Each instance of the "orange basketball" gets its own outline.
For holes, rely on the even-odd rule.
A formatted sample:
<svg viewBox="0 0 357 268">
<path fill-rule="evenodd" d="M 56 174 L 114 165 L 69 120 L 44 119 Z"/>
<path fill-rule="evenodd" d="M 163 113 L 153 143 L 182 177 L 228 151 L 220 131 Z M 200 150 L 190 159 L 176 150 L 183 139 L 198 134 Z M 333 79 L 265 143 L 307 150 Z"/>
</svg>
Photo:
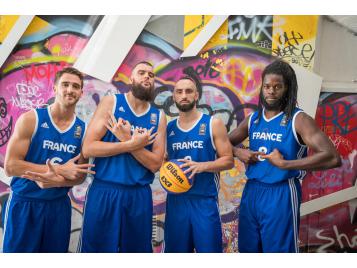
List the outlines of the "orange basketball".
<svg viewBox="0 0 357 268">
<path fill-rule="evenodd" d="M 182 169 L 180 167 L 183 163 L 174 159 L 164 163 L 160 169 L 160 177 L 159 179 L 162 186 L 168 193 L 173 193 L 175 194 L 187 192 L 192 186 L 193 181 L 188 179 L 188 178 L 190 174 L 184 174 L 184 171 L 188 168 Z"/>
</svg>

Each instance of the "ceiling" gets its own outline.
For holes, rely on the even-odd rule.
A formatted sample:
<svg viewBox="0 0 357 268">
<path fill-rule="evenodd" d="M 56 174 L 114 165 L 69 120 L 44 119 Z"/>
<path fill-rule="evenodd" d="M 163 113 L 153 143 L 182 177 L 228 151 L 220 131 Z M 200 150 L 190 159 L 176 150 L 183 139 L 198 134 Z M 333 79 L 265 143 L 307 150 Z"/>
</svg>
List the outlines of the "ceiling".
<svg viewBox="0 0 357 268">
<path fill-rule="evenodd" d="M 355 35 L 357 36 L 357 15 L 330 15 L 326 17 L 328 17 L 332 20 L 336 22 L 350 31 Z"/>
</svg>

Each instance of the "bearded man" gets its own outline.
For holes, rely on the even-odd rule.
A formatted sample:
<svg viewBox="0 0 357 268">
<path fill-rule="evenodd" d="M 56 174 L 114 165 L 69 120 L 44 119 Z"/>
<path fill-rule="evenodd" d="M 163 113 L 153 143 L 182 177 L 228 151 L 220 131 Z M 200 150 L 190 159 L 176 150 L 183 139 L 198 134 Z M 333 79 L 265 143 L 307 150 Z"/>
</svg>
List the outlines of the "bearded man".
<svg viewBox="0 0 357 268">
<path fill-rule="evenodd" d="M 152 252 L 152 219 L 153 209 L 152 194 L 150 186 L 154 178 L 154 173 L 158 171 L 163 161 L 165 148 L 166 130 L 166 118 L 161 112 L 150 104 L 153 99 L 155 77 L 151 63 L 145 61 L 135 64 L 130 77 L 131 89 L 129 93 L 106 96 L 101 100 L 89 125 L 83 146 L 83 154 L 87 157 L 94 157 L 96 175 L 87 192 L 81 236 L 78 247 L 78 252 Z"/>
</svg>

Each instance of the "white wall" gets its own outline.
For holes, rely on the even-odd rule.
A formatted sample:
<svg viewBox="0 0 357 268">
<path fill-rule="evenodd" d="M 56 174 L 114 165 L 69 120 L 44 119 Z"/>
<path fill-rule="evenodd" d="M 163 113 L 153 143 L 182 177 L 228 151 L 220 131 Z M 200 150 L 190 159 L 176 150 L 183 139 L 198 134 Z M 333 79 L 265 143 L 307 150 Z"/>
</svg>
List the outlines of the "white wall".
<svg viewBox="0 0 357 268">
<path fill-rule="evenodd" d="M 357 89 L 357 82 L 353 83 L 352 80 L 357 80 L 357 36 L 347 30 L 347 29 L 332 21 L 325 16 L 321 16 L 318 31 L 318 36 L 316 46 L 316 55 L 314 67 L 314 72 L 323 77 L 323 88 L 334 87 L 337 89 L 342 88 Z"/>
</svg>

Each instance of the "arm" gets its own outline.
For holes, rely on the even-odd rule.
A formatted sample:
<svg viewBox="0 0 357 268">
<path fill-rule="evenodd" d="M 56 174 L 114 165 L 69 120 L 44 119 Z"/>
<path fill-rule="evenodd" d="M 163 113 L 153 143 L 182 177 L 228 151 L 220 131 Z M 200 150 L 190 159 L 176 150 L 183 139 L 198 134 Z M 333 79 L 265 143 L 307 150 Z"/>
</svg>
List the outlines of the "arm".
<svg viewBox="0 0 357 268">
<path fill-rule="evenodd" d="M 310 171 L 317 170 L 322 170 L 341 166 L 341 159 L 333 144 L 330 140 L 317 126 L 313 118 L 302 112 L 297 115 L 295 121 L 295 128 L 297 133 L 302 138 L 304 142 L 314 153 L 314 154 L 301 159 L 293 160 L 285 160 L 276 148 L 271 154 L 261 157 L 268 159 L 273 164 L 283 169 L 301 169 Z"/>
<path fill-rule="evenodd" d="M 192 172 L 189 178 L 192 178 L 195 174 L 203 172 L 221 172 L 219 171 L 230 169 L 234 167 L 234 162 L 232 152 L 232 147 L 229 140 L 226 128 L 222 120 L 217 118 L 213 118 L 212 123 L 212 132 L 214 145 L 215 145 L 218 158 L 213 161 L 201 162 L 196 162 L 185 159 L 180 159 L 180 161 L 185 162 L 181 167 L 189 167 L 184 173 L 186 174 Z"/>
<path fill-rule="evenodd" d="M 232 131 L 229 135 L 230 142 L 231 142 L 233 146 L 236 146 L 240 144 L 249 136 L 248 127 L 250 116 L 248 116 L 239 124 L 237 128 Z M 248 149 L 242 148 L 233 147 L 233 153 L 238 159 L 244 163 L 249 164 L 253 164 L 258 161 L 258 156 L 263 154 L 260 152 L 252 151 Z"/>
<path fill-rule="evenodd" d="M 165 150 L 166 138 L 166 117 L 164 113 L 163 113 L 160 120 L 155 140 L 153 144 L 152 151 L 150 151 L 144 148 L 139 149 L 131 152 L 135 159 L 152 172 L 154 173 L 159 170 L 163 162 Z"/>
<path fill-rule="evenodd" d="M 21 115 L 17 121 L 14 131 L 7 148 L 4 168 L 7 176 L 17 176 L 22 177 L 28 171 L 39 173 L 46 173 L 48 167 L 44 164 L 36 164 L 24 160 L 28 151 L 33 133 L 34 133 L 36 122 L 36 118 L 35 111 L 30 111 Z M 73 159 L 62 165 L 58 165 L 54 166 L 54 171 L 69 180 L 74 180 L 86 173 L 93 173 L 87 169 L 94 165 L 86 164 L 75 164 L 75 162 L 79 157 Z M 49 176 L 46 181 L 49 182 L 55 179 Z"/>
<path fill-rule="evenodd" d="M 86 177 L 85 173 L 80 174 L 76 179 L 70 180 L 65 178 L 61 175 L 58 174 L 55 169 L 55 166 L 51 164 L 49 160 L 47 160 L 46 163 L 47 167 L 47 171 L 46 173 L 42 173 L 27 171 L 22 177 L 33 181 L 42 189 L 46 188 L 59 187 L 71 187 L 75 185 L 81 184 L 85 179 Z"/>
<path fill-rule="evenodd" d="M 36 117 L 35 112 L 36 111 L 32 110 L 21 115 L 18 119 L 16 123 L 14 131 L 10 139 L 9 143 L 7 147 L 4 166 L 5 172 L 7 176 L 20 176 L 26 172 L 24 171 L 30 170 L 43 173 L 47 171 L 46 165 L 35 164 L 24 160 L 28 151 L 33 133 L 34 133 L 36 122 Z"/>
<path fill-rule="evenodd" d="M 131 139 L 126 141 L 118 142 L 107 142 L 101 141 L 107 130 L 108 112 L 111 112 L 114 104 L 114 100 L 113 96 L 105 96 L 100 102 L 88 127 L 87 133 L 84 139 L 82 151 L 85 158 L 94 157 L 107 157 L 112 156 L 123 153 L 130 152 L 139 148 L 137 144 Z"/>
</svg>

